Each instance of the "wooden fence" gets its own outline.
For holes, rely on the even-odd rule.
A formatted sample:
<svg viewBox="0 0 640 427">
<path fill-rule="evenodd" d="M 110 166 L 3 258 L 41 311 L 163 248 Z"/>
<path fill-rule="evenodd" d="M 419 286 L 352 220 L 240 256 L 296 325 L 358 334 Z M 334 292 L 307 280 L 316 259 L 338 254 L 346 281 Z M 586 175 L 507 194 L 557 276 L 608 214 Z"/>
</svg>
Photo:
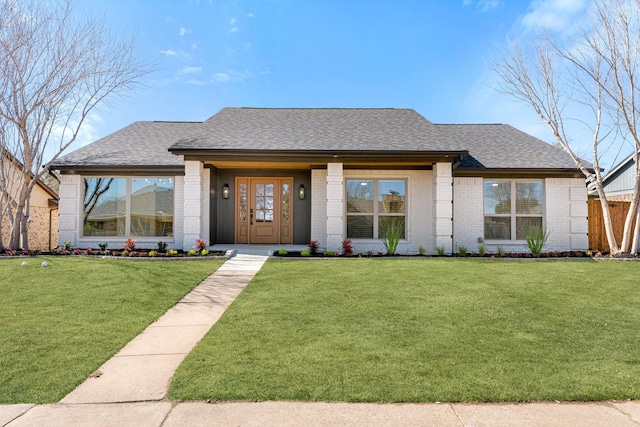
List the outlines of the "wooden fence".
<svg viewBox="0 0 640 427">
<path fill-rule="evenodd" d="M 588 199 L 588 221 L 589 247 L 593 250 L 599 250 L 607 253 L 610 249 L 607 241 L 600 199 Z M 617 202 L 609 202 L 609 210 L 612 222 L 614 235 L 619 246 L 621 243 L 625 219 L 630 207 L 630 202 Z"/>
</svg>

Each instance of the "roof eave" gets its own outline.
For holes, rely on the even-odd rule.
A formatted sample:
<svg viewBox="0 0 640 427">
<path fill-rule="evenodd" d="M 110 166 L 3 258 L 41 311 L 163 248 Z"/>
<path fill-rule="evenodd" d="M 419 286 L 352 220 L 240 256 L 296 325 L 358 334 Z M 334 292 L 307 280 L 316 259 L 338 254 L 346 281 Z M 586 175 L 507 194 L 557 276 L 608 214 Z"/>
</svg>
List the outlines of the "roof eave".
<svg viewBox="0 0 640 427">
<path fill-rule="evenodd" d="M 180 175 L 184 174 L 184 165 L 53 165 L 52 170 L 58 170 L 64 174 L 103 175 L 139 175 L 152 173 L 156 175 Z"/>
<path fill-rule="evenodd" d="M 435 161 L 451 162 L 459 160 L 469 154 L 467 150 L 440 151 L 414 150 L 242 150 L 220 149 L 192 149 L 175 147 L 168 150 L 175 154 L 184 156 L 185 160 L 231 161 L 240 158 L 244 161 L 265 162 L 295 162 L 304 161 L 318 163 L 324 162 L 328 163 L 333 162 L 343 163 L 348 162 L 361 162 L 382 163 L 392 161 L 396 162 Z"/>
<path fill-rule="evenodd" d="M 464 176 L 469 177 L 474 176 L 478 176 L 496 178 L 513 178 L 542 177 L 585 178 L 584 174 L 578 168 L 464 168 L 460 167 L 455 170 L 455 176 L 459 177 Z"/>
</svg>

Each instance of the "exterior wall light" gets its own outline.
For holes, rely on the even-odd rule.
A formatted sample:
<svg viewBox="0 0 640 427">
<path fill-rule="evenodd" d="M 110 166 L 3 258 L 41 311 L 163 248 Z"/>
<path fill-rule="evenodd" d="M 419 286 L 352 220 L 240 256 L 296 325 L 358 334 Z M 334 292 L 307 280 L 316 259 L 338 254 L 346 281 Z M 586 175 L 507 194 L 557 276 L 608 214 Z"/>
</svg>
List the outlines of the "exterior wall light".
<svg viewBox="0 0 640 427">
<path fill-rule="evenodd" d="M 228 199 L 230 194 L 230 188 L 228 184 L 224 184 L 224 185 L 222 189 L 222 198 L 224 199 Z"/>
<path fill-rule="evenodd" d="M 305 188 L 303 184 L 302 183 L 299 187 L 299 198 L 300 200 L 304 200 L 305 198 Z"/>
</svg>

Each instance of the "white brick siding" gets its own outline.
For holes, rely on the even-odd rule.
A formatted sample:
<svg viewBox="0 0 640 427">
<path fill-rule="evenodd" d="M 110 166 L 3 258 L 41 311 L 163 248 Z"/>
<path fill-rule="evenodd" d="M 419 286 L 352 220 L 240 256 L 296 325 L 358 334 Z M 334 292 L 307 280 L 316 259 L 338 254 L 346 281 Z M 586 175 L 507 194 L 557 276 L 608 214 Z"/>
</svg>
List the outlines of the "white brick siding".
<svg viewBox="0 0 640 427">
<path fill-rule="evenodd" d="M 110 249 L 120 250 L 127 237 L 82 237 L 83 202 L 84 197 L 83 190 L 83 175 L 61 175 L 60 180 L 58 218 L 58 230 L 57 245 L 62 246 L 65 241 L 70 241 L 72 247 L 83 248 L 89 247 L 97 249 L 101 243 L 108 243 Z M 170 249 L 179 249 L 183 248 L 184 198 L 184 180 L 182 176 L 174 176 L 174 204 L 173 237 L 135 237 L 138 246 L 151 249 L 155 247 L 158 241 L 165 241 Z M 189 248 L 195 243 L 194 239 Z M 206 209 L 208 210 L 208 201 Z"/>
<path fill-rule="evenodd" d="M 479 177 L 459 177 L 454 179 L 453 195 L 454 199 L 453 208 L 453 215 L 454 219 L 453 230 L 453 246 L 454 252 L 458 251 L 458 244 L 467 248 L 469 252 L 477 252 L 479 243 L 477 238 L 483 238 L 484 233 L 483 190 L 483 179 Z"/>
<path fill-rule="evenodd" d="M 587 193 L 583 178 L 548 178 L 543 180 L 544 186 L 544 206 L 543 221 L 549 232 L 549 237 L 544 251 L 586 250 L 588 248 Z M 454 244 L 458 242 L 472 252 L 478 252 L 478 239 L 484 237 L 483 177 L 461 177 L 454 179 Z M 485 244 L 488 252 L 496 252 L 499 245 L 507 252 L 528 252 L 526 242 L 520 241 L 490 241 Z"/>
</svg>

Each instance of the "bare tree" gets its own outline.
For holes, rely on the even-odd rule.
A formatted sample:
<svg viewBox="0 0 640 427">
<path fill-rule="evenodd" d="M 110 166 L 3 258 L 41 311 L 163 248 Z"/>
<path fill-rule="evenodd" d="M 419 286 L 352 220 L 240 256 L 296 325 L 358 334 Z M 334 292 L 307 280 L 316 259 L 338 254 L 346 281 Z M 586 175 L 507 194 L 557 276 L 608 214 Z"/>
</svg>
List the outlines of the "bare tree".
<svg viewBox="0 0 640 427">
<path fill-rule="evenodd" d="M 111 31 L 102 17 L 76 11 L 70 0 L 47 2 L 36 0 L 0 0 L 0 154 L 14 163 L 0 162 L 0 185 L 2 189 L 0 209 L 11 224 L 11 233 L 8 246 L 12 248 L 28 247 L 27 220 L 29 216 L 28 202 L 34 186 L 51 165 L 77 138 L 80 130 L 90 113 L 99 106 L 104 106 L 117 95 L 125 95 L 140 85 L 144 77 L 150 73 L 151 67 L 138 52 L 134 38 Z"/>
<path fill-rule="evenodd" d="M 515 42 L 507 53 L 503 53 L 494 65 L 501 91 L 533 107 L 535 112 L 549 127 L 557 144 L 567 152 L 598 194 L 603 214 L 607 239 L 613 255 L 638 250 L 638 230 L 632 235 L 632 222 L 637 213 L 640 196 L 640 171 L 637 160 L 640 147 L 637 122 L 640 111 L 640 86 L 636 76 L 640 54 L 640 0 L 593 0 L 589 23 L 578 29 L 576 38 L 555 40 L 546 33 L 528 50 Z M 625 222 L 624 235 L 620 247 L 615 240 L 606 196 L 603 189 L 603 178 L 599 160 L 610 150 L 619 152 L 628 145 L 633 149 L 636 171 L 635 186 L 630 210 Z M 577 121 L 589 127 L 592 133 L 592 166 L 580 157 L 567 129 L 570 121 Z"/>
</svg>

